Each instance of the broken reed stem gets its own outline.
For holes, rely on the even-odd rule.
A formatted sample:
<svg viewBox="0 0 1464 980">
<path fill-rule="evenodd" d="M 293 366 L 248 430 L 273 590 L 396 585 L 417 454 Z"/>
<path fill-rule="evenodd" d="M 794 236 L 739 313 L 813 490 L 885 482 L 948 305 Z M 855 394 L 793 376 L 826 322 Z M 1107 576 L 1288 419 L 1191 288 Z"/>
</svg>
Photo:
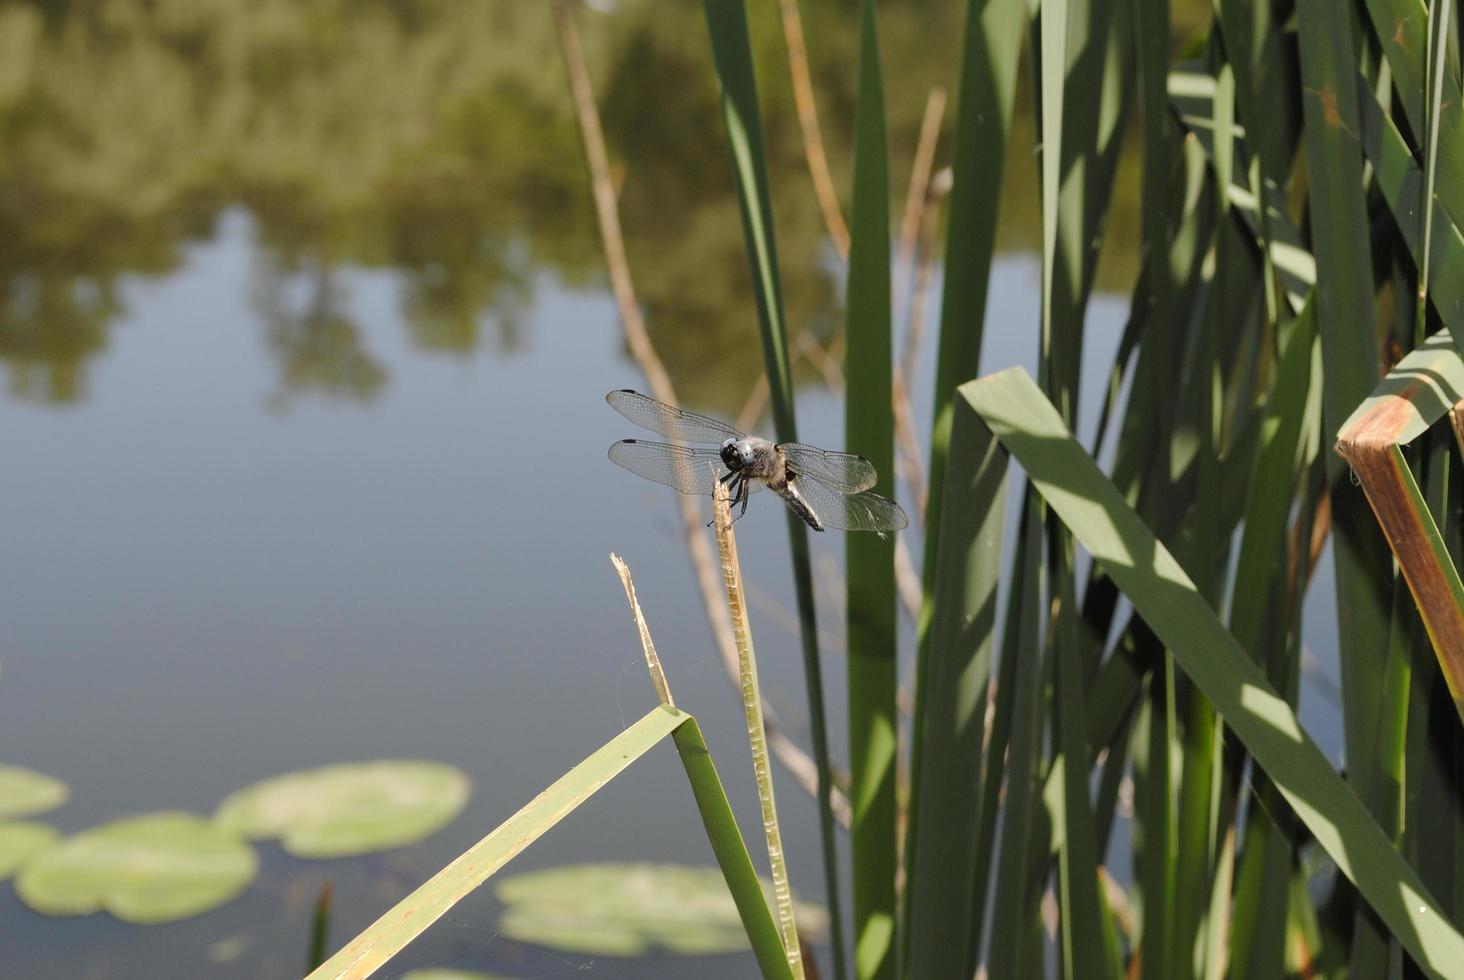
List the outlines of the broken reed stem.
<svg viewBox="0 0 1464 980">
<path fill-rule="evenodd" d="M 714 493 L 714 515 L 715 533 L 729 609 L 739 656 L 740 676 L 746 723 L 769 857 L 777 923 L 792 974 L 798 980 L 805 976 L 792 899 L 776 811 L 755 662 L 726 485 L 718 481 Z"/>
<path fill-rule="evenodd" d="M 640 606 L 628 565 L 616 553 L 610 553 L 610 559 L 620 578 L 625 591 L 642 644 L 652 682 L 661 705 L 674 708 L 674 701 L 647 624 Z"/>
</svg>

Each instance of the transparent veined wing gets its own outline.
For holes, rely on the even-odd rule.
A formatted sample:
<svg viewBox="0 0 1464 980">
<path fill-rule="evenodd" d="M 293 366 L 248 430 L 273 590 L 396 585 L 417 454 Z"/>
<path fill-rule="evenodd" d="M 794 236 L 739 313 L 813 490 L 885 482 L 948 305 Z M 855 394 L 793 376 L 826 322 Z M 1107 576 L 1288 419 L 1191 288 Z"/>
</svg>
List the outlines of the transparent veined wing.
<svg viewBox="0 0 1464 980">
<path fill-rule="evenodd" d="M 606 396 L 607 403 L 630 421 L 641 427 L 679 441 L 699 443 L 723 443 L 727 438 L 742 439 L 745 434 L 733 427 L 718 420 L 668 405 L 630 389 L 610 391 Z"/>
<path fill-rule="evenodd" d="M 795 474 L 806 475 L 842 493 L 851 494 L 871 489 L 877 481 L 877 473 L 872 463 L 866 458 L 859 455 L 822 449 L 801 443 L 780 443 L 776 448 L 784 453 Z"/>
<path fill-rule="evenodd" d="M 710 496 L 718 479 L 729 472 L 716 449 L 691 447 L 631 439 L 614 443 L 607 454 L 611 461 L 639 476 L 671 487 L 685 494 Z M 748 482 L 749 491 L 758 491 L 763 485 L 756 480 Z"/>
<path fill-rule="evenodd" d="M 834 489 L 815 479 L 805 479 L 800 476 L 793 483 L 825 527 L 853 531 L 873 531 L 881 534 L 906 528 L 908 524 L 908 517 L 898 503 L 886 497 L 869 491 L 847 494 Z"/>
</svg>

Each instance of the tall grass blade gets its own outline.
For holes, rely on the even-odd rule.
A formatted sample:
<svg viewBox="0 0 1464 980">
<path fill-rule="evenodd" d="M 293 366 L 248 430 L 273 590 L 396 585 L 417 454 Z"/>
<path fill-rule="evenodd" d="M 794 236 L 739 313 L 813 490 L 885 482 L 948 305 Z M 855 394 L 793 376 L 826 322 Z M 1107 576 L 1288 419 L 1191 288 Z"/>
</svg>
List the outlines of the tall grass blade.
<svg viewBox="0 0 1464 980">
<path fill-rule="evenodd" d="M 1122 975 L 1116 947 L 1110 942 L 1113 931 L 1105 898 L 1101 897 L 1098 846 L 1089 786 L 1087 727 L 1084 705 L 1085 677 L 1076 633 L 1080 626 L 1071 576 L 1064 583 L 1057 620 L 1057 629 L 1070 635 L 1057 641 L 1055 739 L 1063 755 L 1053 763 L 1053 770 L 1062 769 L 1060 801 L 1052 822 L 1064 828 L 1064 845 L 1059 852 L 1058 867 L 1061 925 L 1060 945 L 1064 976 L 1115 980 Z"/>
<path fill-rule="evenodd" d="M 853 817 L 851 832 L 854 922 L 855 976 L 863 980 L 894 978 L 897 965 L 895 938 L 897 694 L 896 597 L 893 537 L 853 533 L 846 537 L 848 641 L 849 742 Z M 891 496 L 894 478 L 892 383 L 890 200 L 884 100 L 873 0 L 863 0 L 860 6 L 859 90 L 856 116 L 846 326 L 846 443 L 849 450 L 869 457 L 880 477 L 875 490 Z"/>
<path fill-rule="evenodd" d="M 1142 893 L 1142 934 L 1140 938 L 1141 977 L 1145 980 L 1168 980 L 1174 963 L 1174 901 L 1177 836 L 1176 798 L 1172 760 L 1176 735 L 1173 660 L 1161 651 L 1146 684 L 1146 697 L 1140 717 L 1134 764 L 1136 811 L 1140 818 L 1136 827 L 1137 880 Z"/>
<path fill-rule="evenodd" d="M 1376 385 L 1379 377 L 1373 316 L 1372 273 L 1358 134 L 1355 51 L 1349 12 L 1344 5 L 1325 0 L 1298 0 L 1297 8 L 1310 184 L 1310 214 L 1317 269 L 1317 321 L 1325 375 L 1324 418 L 1327 431 L 1335 432 Z M 1386 549 L 1357 489 L 1349 484 L 1341 467 L 1330 467 L 1345 745 L 1350 777 L 1360 786 L 1369 785 L 1380 707 L 1382 652 L 1387 648 L 1391 577 Z"/>
<path fill-rule="evenodd" d="M 703 5 L 713 54 L 755 296 L 777 438 L 782 442 L 797 441 L 791 370 L 780 285 L 771 202 L 753 62 L 744 5 L 740 0 L 705 0 Z M 835 979 L 847 977 L 831 794 L 832 782 L 814 595 L 806 525 L 790 510 L 786 515 L 790 539 L 812 742 L 818 774 L 819 820 Z"/>
<path fill-rule="evenodd" d="M 913 731 L 922 732 L 925 699 L 928 691 L 928 640 L 940 530 L 945 468 L 951 429 L 954 387 L 978 373 L 988 289 L 1001 195 L 992 191 L 1001 186 L 1016 87 L 1016 73 L 1026 15 L 1026 0 L 967 0 L 952 164 L 953 184 L 949 205 L 931 436 L 923 575 L 925 601 L 919 626 Z M 917 737 L 911 749 L 911 799 L 905 853 L 907 874 L 918 847 L 919 809 L 922 804 L 923 746 Z M 903 955 L 908 955 L 908 943 L 902 943 Z"/>
<path fill-rule="evenodd" d="M 1241 645 L 1254 656 L 1273 685 L 1295 706 L 1296 659 L 1287 635 L 1300 610 L 1287 607 L 1300 590 L 1292 590 L 1284 564 L 1278 566 L 1275 556 L 1285 553 L 1287 525 L 1298 479 L 1306 470 L 1312 422 L 1306 416 L 1315 410 L 1313 368 L 1316 353 L 1315 304 L 1309 302 L 1285 335 L 1280 364 L 1266 405 L 1261 438 L 1247 495 L 1246 516 L 1231 598 L 1230 629 Z M 1272 822 L 1281 812 L 1281 800 L 1263 773 L 1257 775 L 1231 916 L 1235 925 L 1229 941 L 1229 956 L 1245 976 L 1280 977 L 1284 966 L 1283 945 L 1292 852 L 1287 826 Z M 1231 757 L 1228 778 L 1237 779 L 1243 760 Z M 1227 801 L 1232 817 L 1237 804 L 1233 792 Z"/>
<path fill-rule="evenodd" d="M 1424 175 L 1406 141 L 1394 122 L 1369 93 L 1358 90 L 1362 144 L 1374 173 L 1374 183 L 1393 216 L 1402 241 L 1417 268 L 1424 262 L 1422 204 L 1426 199 L 1423 193 Z M 1430 274 L 1429 300 L 1443 322 L 1456 337 L 1464 331 L 1464 232 L 1435 195 L 1433 229 L 1428 259 Z M 1464 180 L 1445 180 L 1435 190 L 1464 184 Z"/>
<path fill-rule="evenodd" d="M 1430 642 L 1415 629 L 1406 739 L 1403 814 L 1403 849 L 1444 908 L 1458 918 L 1455 824 L 1459 819 L 1459 808 L 1437 805 L 1450 791 L 1447 773 L 1464 731 L 1446 698 L 1437 697 L 1443 687 L 1439 673 L 1433 670 L 1434 653 Z M 1446 544 L 1458 525 L 1457 511 L 1451 513 L 1451 482 L 1456 479 L 1451 433 L 1438 429 L 1429 433 L 1425 441 L 1423 485 L 1427 508 L 1435 517 Z"/>
<path fill-rule="evenodd" d="M 986 959 L 987 976 L 995 977 L 1023 976 L 1024 946 L 1030 930 L 1037 922 L 1041 880 L 1032 880 L 1033 852 L 1047 850 L 1035 816 L 1040 809 L 1037 791 L 1044 774 L 1042 757 L 1043 691 L 1046 672 L 1040 634 L 1042 599 L 1042 542 L 1041 505 L 1030 488 L 1023 512 L 1022 549 L 1017 559 L 1013 590 L 1022 597 L 1017 617 L 1017 642 L 1014 650 L 1004 651 L 1004 656 L 1015 654 L 1016 663 L 1011 696 L 1012 727 L 1006 763 L 1006 793 L 998 852 L 1000 857 L 990 903 L 992 910 L 990 950 Z M 988 482 L 1003 482 L 1003 471 L 984 477 Z M 979 459 L 988 456 L 988 451 L 978 443 L 974 448 Z M 972 426 L 974 439 L 979 439 L 982 426 Z M 987 467 L 1000 461 L 993 457 Z"/>
<path fill-rule="evenodd" d="M 1441 84 L 1440 109 L 1449 108 L 1430 117 L 1427 108 L 1432 93 L 1429 68 L 1431 30 L 1428 6 L 1421 0 L 1366 0 L 1365 5 L 1377 39 L 1392 75 L 1394 93 L 1403 109 L 1404 120 L 1412 132 L 1425 135 L 1429 132 L 1430 118 L 1437 121 L 1438 172 L 1448 178 L 1464 172 L 1464 124 L 1458 113 L 1460 90 L 1458 79 L 1446 70 L 1437 81 Z M 1438 183 L 1436 190 L 1445 209 L 1456 221 L 1464 221 L 1464 180 L 1444 179 Z"/>
<path fill-rule="evenodd" d="M 953 152 L 953 184 L 950 198 L 935 387 L 935 412 L 932 432 L 927 527 L 938 528 L 944 470 L 951 425 L 951 406 L 955 386 L 978 373 L 990 271 L 1001 195 L 992 191 L 1001 185 L 1016 86 L 1016 72 L 1026 14 L 1025 0 L 968 0 Z M 936 530 L 928 533 L 925 559 L 928 605 L 934 570 Z"/>
<path fill-rule="evenodd" d="M 1023 515 L 1019 518 L 1013 556 L 990 732 L 983 765 L 975 847 L 972 902 L 967 957 L 961 976 L 973 976 L 982 958 L 993 855 L 999 813 L 1005 788 L 1003 777 L 1014 723 L 1014 709 L 1019 664 L 1028 658 L 1021 647 L 1025 638 L 1030 643 L 1037 630 L 1036 621 L 1040 598 L 1035 596 L 1039 578 L 1040 549 L 1029 546 L 1029 540 L 1040 533 L 1040 526 L 1024 512 L 1035 503 L 1032 495 L 1023 492 Z M 1004 486 L 1000 471 L 988 466 L 981 485 Z M 1002 513 L 1002 503 L 993 501 L 993 521 Z M 955 444 L 962 453 L 964 440 L 957 438 Z"/>
<path fill-rule="evenodd" d="M 1426 324 L 1426 307 L 1429 290 L 1430 262 L 1435 209 L 1433 205 L 1437 168 L 1442 98 L 1445 78 L 1448 73 L 1445 62 L 1450 20 L 1451 0 L 1434 0 L 1429 9 L 1429 28 L 1431 40 L 1427 69 L 1429 92 L 1425 107 L 1425 133 L 1424 180 L 1420 198 L 1420 206 L 1423 212 L 1423 243 L 1419 266 L 1415 336 L 1422 337 Z"/>
<path fill-rule="evenodd" d="M 1171 143 L 1170 108 L 1167 86 L 1170 26 L 1167 0 L 1135 0 L 1135 63 L 1143 146 L 1142 220 L 1144 263 L 1140 282 L 1136 288 L 1131 323 L 1149 323 L 1144 335 L 1144 347 L 1152 349 L 1151 363 L 1164 366 L 1148 373 L 1150 395 L 1161 405 L 1171 404 L 1172 372 L 1166 368 L 1173 361 L 1171 327 L 1163 320 L 1153 319 L 1164 311 L 1172 289 L 1170 255 L 1171 225 L 1168 186 L 1173 163 Z M 1164 455 L 1163 468 L 1167 472 L 1167 439 L 1156 442 L 1156 449 Z"/>
<path fill-rule="evenodd" d="M 1424 971 L 1437 976 L 1457 975 L 1464 960 L 1464 939 L 1443 915 L 1417 875 L 1301 727 L 1295 715 L 1216 616 L 1167 549 L 1159 544 L 1092 460 L 1073 439 L 1057 412 L 1022 370 L 1010 369 L 961 387 L 960 396 L 969 400 L 992 434 L 1023 467 L 1042 496 L 1093 557 L 1110 574 L 1146 622 L 1272 780 L 1324 850 Z"/>
<path fill-rule="evenodd" d="M 1001 781 L 1001 755 L 993 752 L 990 767 L 983 775 L 981 761 L 989 681 L 992 667 L 1006 484 L 992 468 L 993 457 L 979 455 L 970 441 L 978 421 L 969 408 L 956 405 L 945 496 L 949 506 L 942 511 L 941 552 L 936 572 L 924 730 L 917 733 L 925 759 L 917 836 L 918 846 L 911 861 L 908 976 L 915 977 L 970 977 L 973 973 L 972 944 L 951 941 L 951 937 L 980 932 L 989 850 L 995 827 L 995 792 Z M 1020 654 L 1011 648 L 1003 661 L 1005 685 L 998 690 L 1004 698 L 1011 693 L 1010 671 Z M 993 723 L 993 743 L 1006 741 Z M 1009 617 L 1008 630 L 1021 621 L 1015 613 Z M 1004 712 L 1002 728 L 1009 726 L 1010 712 Z M 951 814 L 975 815 L 952 822 Z M 987 858 L 979 861 L 984 838 Z"/>
</svg>

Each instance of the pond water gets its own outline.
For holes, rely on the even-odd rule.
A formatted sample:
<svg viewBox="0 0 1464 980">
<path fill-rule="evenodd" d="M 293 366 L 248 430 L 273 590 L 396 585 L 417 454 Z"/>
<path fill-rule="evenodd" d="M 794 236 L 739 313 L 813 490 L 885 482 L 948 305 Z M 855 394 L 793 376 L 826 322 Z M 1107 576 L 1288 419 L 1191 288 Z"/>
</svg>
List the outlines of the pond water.
<svg viewBox="0 0 1464 980">
<path fill-rule="evenodd" d="M 414 757 L 456 764 L 475 782 L 467 811 L 426 843 L 368 858 L 303 862 L 260 844 L 261 876 L 239 901 L 187 922 L 142 929 L 105 917 L 39 917 L 0 884 L 1 973 L 31 977 L 293 977 L 303 972 L 312 903 L 326 880 L 334 884 L 333 942 L 342 942 L 655 703 L 609 552 L 627 558 L 679 704 L 698 714 L 744 828 L 758 826 L 739 705 L 711 645 L 669 492 L 612 467 L 603 452 L 630 427 L 602 402 L 606 389 L 640 386 L 603 277 L 583 167 L 549 15 L 539 4 L 298 7 L 280 0 L 214 4 L 9 4 L 0 16 L 0 375 L 8 380 L 0 407 L 0 759 L 64 778 L 72 800 L 44 818 L 69 833 L 121 815 L 171 808 L 208 814 L 227 793 L 264 776 L 332 762 Z M 699 9 L 626 2 L 580 17 L 618 173 L 631 261 L 657 346 L 689 404 L 733 417 L 762 364 Z M 712 861 L 674 750 L 660 746 L 509 867 L 509 872 L 598 860 Z M 841 285 L 799 157 L 780 39 L 765 7 L 753 19 L 764 87 L 790 321 L 827 343 L 839 329 Z M 684 977 L 689 962 L 554 954 L 498 936 L 491 887 L 463 904 L 379 975 L 437 963 L 510 976 Z M 798 644 L 779 612 L 793 606 L 785 525 L 773 501 L 759 499 L 738 528 L 765 693 L 797 738 L 807 735 Z M 1011 202 L 992 285 L 984 368 L 1035 364 L 1038 266 L 1032 253 L 1033 160 L 1016 153 L 1005 193 Z M 955 79 L 958 4 L 891 11 L 884 32 L 896 179 L 904 181 L 928 87 Z M 855 35 L 834 4 L 808 3 L 815 71 L 836 178 L 846 183 Z M 1088 422 L 1126 313 L 1135 213 L 1118 211 L 1092 311 L 1084 386 Z M 813 804 L 781 772 L 778 795 L 794 887 L 815 899 L 823 892 Z M 841 402 L 807 364 L 800 367 L 799 432 L 808 442 L 841 445 Z M 827 573 L 821 594 L 831 731 L 843 757 L 839 578 Z M 751 957 L 717 956 L 694 965 L 708 979 L 751 976 Z M 914 402 L 924 431 L 931 401 L 928 342 Z M 842 561 L 838 536 L 815 540 L 816 568 Z M 1307 719 L 1326 729 L 1328 708 L 1311 697 Z M 1312 594 L 1326 626 L 1330 579 Z"/>
</svg>

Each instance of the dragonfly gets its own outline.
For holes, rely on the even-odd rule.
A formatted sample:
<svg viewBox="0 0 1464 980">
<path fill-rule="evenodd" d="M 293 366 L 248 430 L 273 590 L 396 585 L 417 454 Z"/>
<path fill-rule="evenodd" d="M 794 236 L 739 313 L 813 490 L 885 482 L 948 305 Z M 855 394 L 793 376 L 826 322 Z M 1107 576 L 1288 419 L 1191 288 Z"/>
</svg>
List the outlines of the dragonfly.
<svg viewBox="0 0 1464 980">
<path fill-rule="evenodd" d="M 718 481 L 728 487 L 732 505 L 745 515 L 750 495 L 765 487 L 781 497 L 815 532 L 830 528 L 883 534 L 908 527 L 908 517 L 898 503 L 869 489 L 878 481 L 875 466 L 865 457 L 794 442 L 778 443 L 747 434 L 719 420 L 675 407 L 628 388 L 607 393 L 608 404 L 636 425 L 682 443 L 717 444 L 717 449 L 626 438 L 609 447 L 608 459 L 631 472 L 689 495 L 711 495 Z"/>
</svg>

